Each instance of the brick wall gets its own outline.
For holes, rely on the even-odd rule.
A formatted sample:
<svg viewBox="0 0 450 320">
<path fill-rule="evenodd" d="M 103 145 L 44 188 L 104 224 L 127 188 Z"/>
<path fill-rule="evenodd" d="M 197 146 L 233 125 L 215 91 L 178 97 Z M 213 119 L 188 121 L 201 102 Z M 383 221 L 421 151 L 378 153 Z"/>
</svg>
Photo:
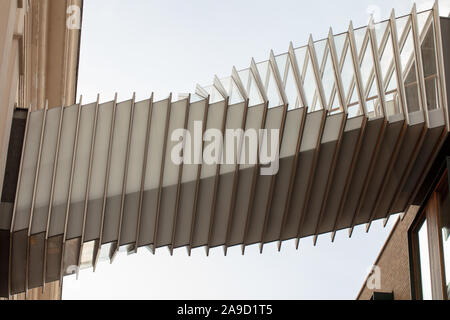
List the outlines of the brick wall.
<svg viewBox="0 0 450 320">
<path fill-rule="evenodd" d="M 378 292 L 393 292 L 395 300 L 411 300 L 411 286 L 409 258 L 408 235 L 408 231 L 418 212 L 419 207 L 415 206 L 411 206 L 407 212 L 403 220 L 399 219 L 395 225 L 389 237 L 374 264 L 379 267 L 381 289 L 377 289 Z M 356 300 L 368 300 L 372 297 L 373 291 L 368 288 L 365 282 L 358 295 Z"/>
</svg>

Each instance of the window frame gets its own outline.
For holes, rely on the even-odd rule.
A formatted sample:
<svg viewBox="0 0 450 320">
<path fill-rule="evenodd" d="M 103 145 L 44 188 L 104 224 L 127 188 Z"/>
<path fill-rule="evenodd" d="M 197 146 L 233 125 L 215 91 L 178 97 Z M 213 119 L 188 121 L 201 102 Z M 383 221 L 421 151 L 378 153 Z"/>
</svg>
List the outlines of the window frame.
<svg viewBox="0 0 450 320">
<path fill-rule="evenodd" d="M 429 261 L 430 263 L 432 298 L 434 300 L 447 300 L 447 285 L 445 277 L 445 267 L 443 247 L 441 231 L 440 210 L 440 206 L 442 197 L 449 189 L 449 184 L 448 169 L 445 169 L 438 177 L 437 181 L 426 199 L 409 231 L 410 253 L 411 285 L 412 299 L 423 300 L 422 289 L 422 283 L 419 248 L 419 240 L 418 233 L 424 222 L 427 223 L 428 233 Z"/>
</svg>

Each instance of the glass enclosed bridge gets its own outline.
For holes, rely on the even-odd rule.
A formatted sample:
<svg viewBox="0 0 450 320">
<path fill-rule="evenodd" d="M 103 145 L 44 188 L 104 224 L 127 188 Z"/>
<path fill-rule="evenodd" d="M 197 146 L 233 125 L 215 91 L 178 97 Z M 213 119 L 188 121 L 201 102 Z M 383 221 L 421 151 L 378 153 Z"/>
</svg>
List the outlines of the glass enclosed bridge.
<svg viewBox="0 0 450 320">
<path fill-rule="evenodd" d="M 244 254 L 246 246 L 260 244 L 261 253 L 265 243 L 278 242 L 280 250 L 284 241 L 303 238 L 331 233 L 332 240 L 337 231 L 367 224 L 367 230 L 374 220 L 385 219 L 423 201 L 418 190 L 449 132 L 446 75 L 450 75 L 450 19 L 440 18 L 436 7 L 430 11 L 418 12 L 414 8 L 411 14 L 378 22 L 370 21 L 368 26 L 356 29 L 350 24 L 347 32 L 335 35 L 331 30 L 327 38 L 296 48 L 291 45 L 287 53 L 276 55 L 272 53 L 267 61 L 252 62 L 249 68 L 242 70 L 233 69 L 230 76 L 222 79 L 215 77 L 212 85 L 200 86 L 190 95 L 162 100 L 96 102 L 35 111 L 17 110 L 12 124 L 11 157 L 21 158 L 20 167 L 9 173 L 9 200 L 1 204 L 1 277 L 0 294 L 5 297 L 58 280 L 83 268 L 96 266 L 99 261 L 113 258 L 121 250 L 132 252 L 143 246 L 151 249 L 187 247 L 189 254 L 193 248 L 225 248 L 240 245 Z M 274 161 L 265 164 L 260 153 L 274 137 L 279 147 Z M 203 139 L 203 133 L 216 128 L 225 140 Z M 173 161 L 173 154 L 181 140 L 184 162 Z M 203 161 L 202 152 L 214 145 L 213 161 Z M 180 140 L 173 140 L 175 131 L 185 129 Z M 235 161 L 223 161 L 233 150 Z M 235 135 L 225 135 L 228 129 L 234 129 Z M 260 136 L 261 129 L 271 129 Z"/>
</svg>

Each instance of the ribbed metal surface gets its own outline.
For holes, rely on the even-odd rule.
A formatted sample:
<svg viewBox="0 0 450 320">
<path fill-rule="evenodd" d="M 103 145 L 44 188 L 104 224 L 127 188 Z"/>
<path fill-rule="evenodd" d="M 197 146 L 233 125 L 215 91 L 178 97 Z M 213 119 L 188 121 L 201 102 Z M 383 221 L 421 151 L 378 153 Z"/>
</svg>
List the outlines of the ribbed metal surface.
<svg viewBox="0 0 450 320">
<path fill-rule="evenodd" d="M 288 52 L 259 63 L 252 61 L 250 68 L 239 71 L 233 69 L 231 77 L 224 79 L 215 78 L 212 86 L 197 86 L 196 94 L 177 101 L 172 96 L 162 101 L 115 101 L 37 111 L 29 114 L 16 198 L 10 232 L 9 294 L 16 294 L 59 279 L 84 267 L 95 267 L 99 260 L 113 259 L 119 250 L 133 251 L 148 245 L 151 249 L 188 247 L 188 252 L 198 247 L 214 248 L 241 245 L 243 254 L 246 246 L 259 243 L 262 252 L 264 243 L 278 241 L 280 250 L 283 241 L 321 235 L 348 228 L 351 234 L 354 227 L 404 211 L 411 202 L 449 128 L 438 8 L 417 14 L 414 9 L 410 15 L 377 23 L 370 22 L 369 26 L 334 35 L 331 30 L 328 38 L 297 48 L 290 47 Z M 177 129 L 184 129 L 194 138 L 214 128 L 223 134 L 229 129 L 258 129 L 279 130 L 279 168 L 275 175 L 261 175 L 261 162 L 208 163 L 204 161 L 178 164 L 173 162 L 172 153 L 178 142 L 171 138 Z M 224 137 L 226 141 L 215 149 L 217 159 L 226 158 L 232 138 L 238 159 L 251 159 L 250 136 Z M 215 140 L 193 139 L 188 153 L 192 160 L 202 159 L 201 152 L 213 146 Z M 264 141 L 271 141 L 270 133 Z"/>
</svg>

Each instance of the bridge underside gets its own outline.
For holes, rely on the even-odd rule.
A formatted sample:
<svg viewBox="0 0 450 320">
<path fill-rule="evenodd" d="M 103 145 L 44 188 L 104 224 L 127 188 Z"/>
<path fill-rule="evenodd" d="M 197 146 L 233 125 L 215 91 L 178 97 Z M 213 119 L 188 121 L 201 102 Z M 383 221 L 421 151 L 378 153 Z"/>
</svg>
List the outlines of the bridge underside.
<svg viewBox="0 0 450 320">
<path fill-rule="evenodd" d="M 198 86 L 195 94 L 180 99 L 152 100 L 82 104 L 33 112 L 16 111 L 10 145 L 8 173 L 1 204 L 0 237 L 0 296 L 22 293 L 76 272 L 78 268 L 95 267 L 100 260 L 113 259 L 119 250 L 134 251 L 141 247 L 159 248 L 168 247 L 172 251 L 177 248 L 219 247 L 246 246 L 278 242 L 280 248 L 284 241 L 331 233 L 333 239 L 336 231 L 371 223 L 405 211 L 410 204 L 418 204 L 417 192 L 448 134 L 447 89 L 445 71 L 449 69 L 449 42 L 441 40 L 449 36 L 450 21 L 440 17 L 435 9 L 385 21 L 338 35 L 300 47 L 260 63 L 252 61 L 251 68 L 239 71 L 234 69 L 231 77 L 224 79 L 215 78 L 213 86 Z M 208 129 L 216 129 L 223 133 L 228 129 L 247 131 L 265 129 L 279 131 L 279 170 L 274 175 L 261 175 L 266 165 L 250 162 L 188 164 L 217 141 L 196 141 L 196 126 L 199 122 L 201 138 Z M 191 160 L 179 165 L 173 161 L 172 152 L 179 143 L 171 138 L 177 129 L 185 129 L 195 142 L 185 144 L 184 152 L 191 154 Z M 233 143 L 238 159 L 252 159 L 250 138 L 239 135 Z M 227 135 L 216 151 L 226 159 L 230 142 Z"/>
</svg>

